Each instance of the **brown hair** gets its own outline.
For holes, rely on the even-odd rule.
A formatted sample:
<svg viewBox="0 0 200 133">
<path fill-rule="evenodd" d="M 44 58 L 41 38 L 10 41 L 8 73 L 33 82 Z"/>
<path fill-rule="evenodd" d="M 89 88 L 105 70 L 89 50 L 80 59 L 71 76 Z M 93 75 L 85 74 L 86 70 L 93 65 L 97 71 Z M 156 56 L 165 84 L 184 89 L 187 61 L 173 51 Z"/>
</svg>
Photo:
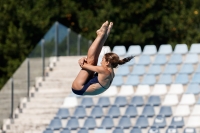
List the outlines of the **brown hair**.
<svg viewBox="0 0 200 133">
<path fill-rule="evenodd" d="M 110 62 L 111 66 L 114 68 L 115 68 L 119 65 L 122 65 L 128 62 L 132 59 L 134 58 L 134 56 L 130 56 L 125 58 L 121 60 L 120 59 L 118 55 L 114 53 L 106 53 L 104 56 L 106 61 L 109 62 Z"/>
</svg>

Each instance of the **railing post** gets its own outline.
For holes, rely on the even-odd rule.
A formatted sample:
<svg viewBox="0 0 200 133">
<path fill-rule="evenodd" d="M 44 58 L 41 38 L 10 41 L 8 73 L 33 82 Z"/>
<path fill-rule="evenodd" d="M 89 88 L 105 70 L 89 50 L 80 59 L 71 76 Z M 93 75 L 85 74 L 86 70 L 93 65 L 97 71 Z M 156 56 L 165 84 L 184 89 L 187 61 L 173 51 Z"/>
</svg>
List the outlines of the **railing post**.
<svg viewBox="0 0 200 133">
<path fill-rule="evenodd" d="M 77 43 L 77 55 L 80 55 L 80 45 L 81 35 L 79 33 Z"/>
<path fill-rule="evenodd" d="M 43 82 L 45 79 L 45 49 L 44 51 L 45 47 L 44 44 L 45 40 L 43 38 L 42 40 L 41 44 L 42 42 L 41 47 L 41 52 L 42 56 L 41 54 L 42 58 L 42 72 Z"/>
<path fill-rule="evenodd" d="M 55 53 L 56 59 L 57 61 L 58 55 L 58 22 L 56 22 L 55 25 L 55 30 L 56 28 L 55 33 Z"/>
<path fill-rule="evenodd" d="M 11 81 L 11 116 L 9 117 L 13 119 L 13 115 L 14 101 L 14 80 L 12 76 Z"/>
<path fill-rule="evenodd" d="M 69 57 L 70 51 L 70 35 L 71 29 L 70 28 L 66 29 L 68 30 L 67 39 L 67 54 Z"/>
<path fill-rule="evenodd" d="M 27 97 L 29 100 L 30 87 L 30 65 L 29 58 L 27 58 Z"/>
</svg>

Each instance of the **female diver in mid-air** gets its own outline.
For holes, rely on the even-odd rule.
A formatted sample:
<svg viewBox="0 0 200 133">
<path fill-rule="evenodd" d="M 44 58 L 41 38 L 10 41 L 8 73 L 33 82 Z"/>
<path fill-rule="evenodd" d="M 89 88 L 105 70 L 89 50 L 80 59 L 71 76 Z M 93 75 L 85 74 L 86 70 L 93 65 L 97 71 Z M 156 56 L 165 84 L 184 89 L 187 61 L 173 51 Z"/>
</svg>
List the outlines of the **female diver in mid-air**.
<svg viewBox="0 0 200 133">
<path fill-rule="evenodd" d="M 101 28 L 95 33 L 97 33 L 97 37 L 96 38 L 92 44 L 89 49 L 86 57 L 81 58 L 78 62 L 81 68 L 82 68 L 77 76 L 73 82 L 72 86 L 72 90 L 75 94 L 80 95 L 97 95 L 102 93 L 108 89 L 111 84 L 114 77 L 114 72 L 113 68 L 115 68 L 119 65 L 121 65 L 129 61 L 134 57 L 132 56 L 128 57 L 121 60 L 120 60 L 118 55 L 114 53 L 106 53 L 103 58 L 101 62 L 101 66 L 97 66 L 99 55 L 104 44 L 112 28 L 113 24 L 111 21 L 110 24 L 107 20 L 106 22 L 102 24 Z"/>
</svg>

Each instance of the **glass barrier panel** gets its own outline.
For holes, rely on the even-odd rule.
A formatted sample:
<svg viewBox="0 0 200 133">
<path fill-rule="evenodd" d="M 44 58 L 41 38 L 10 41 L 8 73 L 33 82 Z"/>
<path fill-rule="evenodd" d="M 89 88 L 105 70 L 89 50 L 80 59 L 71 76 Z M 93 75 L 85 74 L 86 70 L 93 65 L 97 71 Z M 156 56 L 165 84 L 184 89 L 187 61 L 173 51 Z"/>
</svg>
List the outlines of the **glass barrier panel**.
<svg viewBox="0 0 200 133">
<path fill-rule="evenodd" d="M 56 22 L 46 34 L 45 33 L 44 40 L 44 48 L 45 62 L 45 66 L 46 68 L 49 64 L 49 57 L 54 56 L 55 56 L 56 52 L 55 51 L 55 42 L 56 28 Z"/>
<path fill-rule="evenodd" d="M 71 31 L 70 30 L 69 37 L 69 55 L 77 55 L 77 44 L 78 36 L 75 32 Z"/>
<path fill-rule="evenodd" d="M 28 89 L 27 84 L 28 86 L 27 81 L 27 76 L 28 78 L 27 71 L 27 59 L 23 61 L 23 62 L 13 75 L 13 79 L 14 93 L 14 111 L 17 108 L 20 102 L 20 99 L 27 96 Z"/>
<path fill-rule="evenodd" d="M 42 48 L 41 42 L 39 43 L 38 43 L 36 47 L 34 49 L 30 54 L 29 56 L 30 70 L 30 87 L 35 85 L 35 81 L 36 77 L 42 77 L 42 73 L 43 71 L 42 67 L 43 65 L 41 56 L 42 56 L 41 50 Z"/>
<path fill-rule="evenodd" d="M 68 28 L 67 28 L 61 24 L 58 24 L 58 55 L 61 56 L 66 56 L 67 54 L 67 42 Z"/>
<path fill-rule="evenodd" d="M 9 79 L 5 85 L 3 87 L 0 92 L 0 106 L 1 104 L 0 109 L 0 128 L 1 128 L 3 124 L 3 120 L 9 118 L 11 114 L 11 79 Z"/>
</svg>

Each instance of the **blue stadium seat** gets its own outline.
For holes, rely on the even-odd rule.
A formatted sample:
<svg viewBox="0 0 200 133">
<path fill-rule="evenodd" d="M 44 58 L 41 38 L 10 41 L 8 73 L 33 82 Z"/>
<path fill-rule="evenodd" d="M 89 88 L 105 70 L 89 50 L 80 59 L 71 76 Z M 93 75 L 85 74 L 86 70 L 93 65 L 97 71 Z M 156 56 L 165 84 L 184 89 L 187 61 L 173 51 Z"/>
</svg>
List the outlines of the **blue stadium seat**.
<svg viewBox="0 0 200 133">
<path fill-rule="evenodd" d="M 131 100 L 130 105 L 139 106 L 143 106 L 144 104 L 144 100 L 142 96 L 134 96 Z"/>
<path fill-rule="evenodd" d="M 189 82 L 188 75 L 186 74 L 178 74 L 175 79 L 174 83 L 181 84 L 187 84 Z"/>
<path fill-rule="evenodd" d="M 200 73 L 195 73 L 192 78 L 191 81 L 191 83 L 196 83 L 200 84 L 200 79 L 199 81 L 200 77 Z"/>
<path fill-rule="evenodd" d="M 179 73 L 182 73 L 189 74 L 193 73 L 194 69 L 193 70 L 193 65 L 191 64 L 183 64 L 181 68 Z"/>
<path fill-rule="evenodd" d="M 83 128 L 79 129 L 80 130 L 76 133 L 89 133 L 87 129 Z"/>
<path fill-rule="evenodd" d="M 60 118 L 61 119 L 66 119 L 71 116 L 70 115 L 68 108 L 59 108 L 58 113 L 57 111 L 56 117 Z"/>
<path fill-rule="evenodd" d="M 170 125 L 171 127 L 182 128 L 185 124 L 184 125 L 184 121 L 183 117 L 173 117 Z"/>
<path fill-rule="evenodd" d="M 197 133 L 195 128 L 185 128 L 183 133 Z"/>
<path fill-rule="evenodd" d="M 143 109 L 142 114 L 140 115 L 147 117 L 153 117 L 155 114 L 154 107 L 149 105 L 146 105 Z"/>
<path fill-rule="evenodd" d="M 102 107 L 107 107 L 111 105 L 109 98 L 110 97 L 100 97 L 97 103 L 97 105 L 98 105 Z"/>
<path fill-rule="evenodd" d="M 113 131 L 112 133 L 124 133 L 123 129 L 119 127 L 116 127 Z"/>
<path fill-rule="evenodd" d="M 87 129 L 94 129 L 96 126 L 97 128 L 96 121 L 93 117 L 88 116 L 90 117 L 87 117 L 87 118 L 84 123 L 84 127 Z"/>
<path fill-rule="evenodd" d="M 112 118 L 110 116 L 106 116 L 102 121 L 101 126 L 100 127 L 108 129 L 112 129 L 110 128 L 114 127 L 114 123 Z"/>
<path fill-rule="evenodd" d="M 172 82 L 172 78 L 170 74 L 162 74 L 159 79 L 158 82 L 158 84 L 163 84 L 170 85 Z"/>
<path fill-rule="evenodd" d="M 62 128 L 62 126 L 61 119 L 60 119 L 57 117 L 56 117 L 52 120 L 51 121 L 48 127 L 48 128 L 52 130 L 60 130 L 58 129 Z"/>
<path fill-rule="evenodd" d="M 136 86 L 140 83 L 139 78 L 139 76 L 137 75 L 128 75 L 127 79 L 125 83 L 125 85 L 129 85 Z"/>
<path fill-rule="evenodd" d="M 129 74 L 130 72 L 129 67 L 127 66 L 120 66 L 117 70 L 116 74 L 115 75 L 125 76 Z"/>
<path fill-rule="evenodd" d="M 166 74 L 176 74 L 178 70 L 177 69 L 177 65 L 175 64 L 167 64 L 165 68 L 163 73 Z"/>
<path fill-rule="evenodd" d="M 150 66 L 150 67 L 147 74 L 150 74 L 157 75 L 161 73 L 161 69 L 160 65 L 154 65 Z"/>
<path fill-rule="evenodd" d="M 131 117 L 136 117 L 138 114 L 136 106 L 130 105 L 126 108 L 126 110 L 124 116 Z"/>
<path fill-rule="evenodd" d="M 181 64 L 182 62 L 182 55 L 178 54 L 173 54 L 170 58 L 169 62 L 167 63 L 172 64 Z"/>
<path fill-rule="evenodd" d="M 43 133 L 54 133 L 53 130 L 49 129 L 45 129 L 47 130 L 43 131 Z"/>
<path fill-rule="evenodd" d="M 93 99 L 90 97 L 84 97 L 82 100 L 80 105 L 86 107 L 86 108 L 91 107 L 94 105 Z"/>
<path fill-rule="evenodd" d="M 147 128 L 149 126 L 148 119 L 147 117 L 141 116 L 139 117 L 138 118 L 136 122 L 135 127 L 142 128 Z"/>
<path fill-rule="evenodd" d="M 166 122 L 165 117 L 159 115 L 157 116 L 156 116 L 154 120 L 153 127 L 162 128 L 163 128 L 167 125 Z"/>
<path fill-rule="evenodd" d="M 78 118 L 82 118 L 86 117 L 86 111 L 84 107 L 82 106 L 77 106 L 74 112 L 73 116 Z"/>
<path fill-rule="evenodd" d="M 200 73 L 200 64 L 199 64 L 195 72 L 198 73 Z"/>
<path fill-rule="evenodd" d="M 158 54 L 155 58 L 155 59 L 153 63 L 153 64 L 158 65 L 163 65 L 167 63 L 166 55 L 160 54 Z"/>
<path fill-rule="evenodd" d="M 115 76 L 113 80 L 111 85 L 116 86 L 121 86 L 123 83 L 123 77 L 118 75 L 119 76 Z"/>
<path fill-rule="evenodd" d="M 137 64 L 140 65 L 147 65 L 151 64 L 150 56 L 148 55 L 141 55 Z"/>
<path fill-rule="evenodd" d="M 134 65 L 134 67 L 131 73 L 133 75 L 143 75 L 145 72 L 145 66 L 143 65 Z"/>
<path fill-rule="evenodd" d="M 148 98 L 147 105 L 155 106 L 159 106 L 161 103 L 160 97 L 158 96 L 151 96 Z"/>
<path fill-rule="evenodd" d="M 132 126 L 130 118 L 126 116 L 122 116 L 119 121 L 118 126 L 119 127 L 126 129 L 130 128 Z"/>
<path fill-rule="evenodd" d="M 195 43 L 191 45 L 189 53 L 193 53 L 200 54 L 200 43 Z"/>
<path fill-rule="evenodd" d="M 178 129 L 173 127 L 169 127 L 168 129 L 167 127 L 166 133 L 178 133 Z"/>
<path fill-rule="evenodd" d="M 148 131 L 148 133 L 160 133 L 160 129 L 155 127 L 150 127 Z"/>
<path fill-rule="evenodd" d="M 139 55 L 140 55 L 142 51 L 140 45 L 130 45 L 127 52 L 127 56 L 134 55 L 132 56 Z"/>
<path fill-rule="evenodd" d="M 109 109 L 107 115 L 108 116 L 110 116 L 114 118 L 118 118 L 120 115 L 120 111 L 119 107 L 115 106 L 117 105 L 112 105 Z"/>
<path fill-rule="evenodd" d="M 126 54 L 126 50 L 125 46 L 121 46 L 123 45 L 119 46 L 114 46 L 114 47 L 112 51 L 114 53 L 115 53 L 120 56 L 124 56 Z"/>
<path fill-rule="evenodd" d="M 196 54 L 187 54 L 184 62 L 185 63 L 195 64 L 198 63 L 198 55 Z"/>
<path fill-rule="evenodd" d="M 142 84 L 147 85 L 154 85 L 156 83 L 156 79 L 154 75 L 145 75 L 142 81 Z"/>
<path fill-rule="evenodd" d="M 200 92 L 200 88 L 199 84 L 193 83 L 195 84 L 189 84 L 185 93 L 193 94 L 198 95 Z M 200 78 L 199 79 L 200 81 Z"/>
<path fill-rule="evenodd" d="M 96 106 L 92 109 L 90 117 L 91 116 L 96 118 L 100 118 L 103 117 L 104 114 L 102 108 L 100 106 Z"/>
<path fill-rule="evenodd" d="M 65 128 L 59 133 L 71 133 L 69 129 Z"/>
<path fill-rule="evenodd" d="M 128 103 L 126 97 L 122 96 L 119 96 L 115 98 L 114 105 L 121 107 L 123 107 L 127 105 Z"/>
<path fill-rule="evenodd" d="M 144 55 L 153 55 L 157 53 L 157 50 L 155 45 L 145 45 L 143 52 Z"/>
<path fill-rule="evenodd" d="M 186 44 L 178 44 L 175 46 L 174 53 L 179 54 L 186 54 L 188 52 L 188 48 Z"/>
<path fill-rule="evenodd" d="M 173 112 L 172 114 L 172 110 L 170 106 L 161 106 L 159 113 L 159 115 L 166 117 L 168 117 L 172 116 Z"/>
<path fill-rule="evenodd" d="M 141 129 L 137 127 L 133 127 L 130 132 L 131 133 L 142 133 Z"/>
<path fill-rule="evenodd" d="M 172 53 L 172 48 L 170 44 L 164 44 L 160 45 L 160 47 L 158 53 L 159 54 L 167 54 L 165 55 L 170 54 Z"/>
<path fill-rule="evenodd" d="M 79 123 L 77 118 L 73 117 L 71 117 L 68 121 L 66 127 L 70 129 L 71 130 L 75 130 L 80 127 Z"/>
</svg>

